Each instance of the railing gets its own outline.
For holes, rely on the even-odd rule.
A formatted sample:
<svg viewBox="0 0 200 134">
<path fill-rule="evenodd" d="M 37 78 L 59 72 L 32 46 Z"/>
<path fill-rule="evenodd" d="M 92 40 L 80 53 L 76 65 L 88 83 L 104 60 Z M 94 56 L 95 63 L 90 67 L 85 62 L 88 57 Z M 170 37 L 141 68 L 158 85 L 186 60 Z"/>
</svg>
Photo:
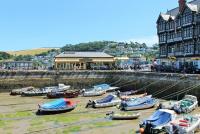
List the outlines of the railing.
<svg viewBox="0 0 200 134">
<path fill-rule="evenodd" d="M 175 56 L 175 54 L 173 53 L 168 53 L 168 56 Z"/>
<path fill-rule="evenodd" d="M 168 38 L 167 43 L 174 42 L 174 39 L 169 39 Z"/>
<path fill-rule="evenodd" d="M 178 56 L 183 56 L 184 54 L 184 52 L 175 52 L 175 55 Z"/>
<path fill-rule="evenodd" d="M 182 37 L 178 37 L 174 38 L 174 41 L 181 41 L 182 39 Z"/>
</svg>

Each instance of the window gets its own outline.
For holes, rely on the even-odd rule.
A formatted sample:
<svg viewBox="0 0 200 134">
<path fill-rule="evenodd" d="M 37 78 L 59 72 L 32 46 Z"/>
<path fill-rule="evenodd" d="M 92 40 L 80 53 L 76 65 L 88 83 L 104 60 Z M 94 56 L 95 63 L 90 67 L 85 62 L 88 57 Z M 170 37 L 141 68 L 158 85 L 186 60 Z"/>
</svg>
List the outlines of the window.
<svg viewBox="0 0 200 134">
<path fill-rule="evenodd" d="M 185 43 L 184 48 L 184 52 L 187 54 L 193 54 L 194 52 L 194 44 L 191 42 L 187 42 L 189 43 Z"/>
<path fill-rule="evenodd" d="M 161 50 L 161 55 L 166 55 L 166 46 L 162 46 L 160 49 L 161 49 L 160 52 Z"/>
<path fill-rule="evenodd" d="M 193 28 L 191 27 L 187 27 L 189 28 L 184 28 L 183 35 L 184 33 L 184 38 L 192 37 L 193 35 Z"/>
</svg>

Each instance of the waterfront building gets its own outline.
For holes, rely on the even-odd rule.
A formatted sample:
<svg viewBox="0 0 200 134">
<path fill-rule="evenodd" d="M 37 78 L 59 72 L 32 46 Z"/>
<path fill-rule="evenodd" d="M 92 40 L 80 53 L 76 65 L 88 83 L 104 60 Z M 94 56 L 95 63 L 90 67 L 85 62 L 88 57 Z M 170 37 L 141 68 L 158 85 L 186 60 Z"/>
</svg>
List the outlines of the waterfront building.
<svg viewBox="0 0 200 134">
<path fill-rule="evenodd" d="M 98 69 L 105 68 L 109 68 L 113 66 L 115 62 L 114 57 L 103 52 L 64 52 L 56 56 L 55 57 L 55 69 L 60 70 L 84 70 L 98 68 Z"/>
<path fill-rule="evenodd" d="M 175 66 L 179 69 L 184 67 L 185 68 L 192 67 L 190 66 L 196 67 L 200 66 L 200 57 L 199 59 L 200 53 L 200 0 L 194 0 L 190 2 L 188 2 L 185 0 L 179 0 L 179 7 L 177 7 L 171 10 L 169 10 L 165 13 L 160 13 L 160 14 L 157 21 L 157 32 L 159 39 L 160 57 L 159 55 L 161 64 L 170 64 Z"/>
<path fill-rule="evenodd" d="M 33 70 L 34 69 L 34 65 L 32 61 L 0 61 L 0 69 L 16 70 Z"/>
</svg>

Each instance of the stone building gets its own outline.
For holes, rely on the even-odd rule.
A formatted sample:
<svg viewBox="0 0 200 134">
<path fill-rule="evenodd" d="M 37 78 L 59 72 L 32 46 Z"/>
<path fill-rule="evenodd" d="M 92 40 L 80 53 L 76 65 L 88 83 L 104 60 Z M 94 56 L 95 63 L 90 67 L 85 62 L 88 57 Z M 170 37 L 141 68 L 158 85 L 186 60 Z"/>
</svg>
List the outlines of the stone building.
<svg viewBox="0 0 200 134">
<path fill-rule="evenodd" d="M 200 0 L 194 0 L 190 2 L 186 3 L 188 2 L 185 0 L 179 0 L 179 7 L 177 7 L 164 13 L 160 13 L 160 14 L 157 21 L 157 33 L 159 38 L 160 56 L 160 60 L 162 64 L 168 64 L 172 63 L 171 59 L 175 59 L 173 62 L 177 68 L 190 65 L 194 66 L 198 66 L 199 63 L 200 65 L 200 57 L 199 59 L 200 53 Z"/>
<path fill-rule="evenodd" d="M 115 62 L 114 57 L 103 52 L 64 52 L 56 56 L 55 57 L 55 69 L 60 70 L 84 70 L 98 68 L 98 69 L 105 68 L 105 69 L 111 67 Z"/>
</svg>

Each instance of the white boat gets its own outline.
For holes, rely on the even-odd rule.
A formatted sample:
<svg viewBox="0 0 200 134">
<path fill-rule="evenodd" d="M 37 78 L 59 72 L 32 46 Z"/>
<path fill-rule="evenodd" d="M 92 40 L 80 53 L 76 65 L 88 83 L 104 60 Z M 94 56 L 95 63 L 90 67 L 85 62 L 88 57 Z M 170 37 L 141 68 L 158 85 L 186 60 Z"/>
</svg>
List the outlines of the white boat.
<svg viewBox="0 0 200 134">
<path fill-rule="evenodd" d="M 69 85 L 59 84 L 58 86 L 48 87 L 38 89 L 34 89 L 27 91 L 22 92 L 21 96 L 22 95 L 23 96 L 40 96 L 47 95 L 47 93 L 53 92 L 57 92 L 64 91 L 70 88 L 70 86 Z"/>
<path fill-rule="evenodd" d="M 172 101 L 161 103 L 159 106 L 159 108 L 164 109 L 169 109 L 174 110 L 178 113 L 187 113 L 192 112 L 197 106 L 198 108 L 198 101 L 196 96 L 189 95 L 185 95 L 185 96 L 182 100 L 178 101 Z"/>
<path fill-rule="evenodd" d="M 93 103 L 93 107 L 96 108 L 110 107 L 115 106 L 121 103 L 121 100 L 115 95 L 109 95 L 104 98 L 99 100 L 94 100 Z"/>
<path fill-rule="evenodd" d="M 84 91 L 83 89 L 83 96 L 86 97 L 99 96 L 100 96 L 106 93 L 106 91 L 104 90 L 98 90 Z"/>
<path fill-rule="evenodd" d="M 167 133 L 172 134 L 174 133 L 179 134 L 194 134 L 196 130 L 200 129 L 200 116 L 198 115 L 193 116 L 191 115 L 186 115 L 186 116 L 179 118 L 175 120 L 172 120 L 169 124 L 164 127 Z"/>
<path fill-rule="evenodd" d="M 107 115 L 113 120 L 131 120 L 139 118 L 140 114 L 141 113 L 127 112 L 112 112 L 108 114 Z"/>
</svg>

